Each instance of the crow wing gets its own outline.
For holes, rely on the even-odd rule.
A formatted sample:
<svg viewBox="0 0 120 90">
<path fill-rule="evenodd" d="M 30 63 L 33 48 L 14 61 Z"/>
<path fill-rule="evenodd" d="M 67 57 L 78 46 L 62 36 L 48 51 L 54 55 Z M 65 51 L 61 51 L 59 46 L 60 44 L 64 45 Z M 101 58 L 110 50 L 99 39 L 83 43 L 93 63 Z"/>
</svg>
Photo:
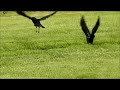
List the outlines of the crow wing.
<svg viewBox="0 0 120 90">
<path fill-rule="evenodd" d="M 97 21 L 96 24 L 92 30 L 91 36 L 92 35 L 94 35 L 98 29 L 98 28 L 100 25 L 100 18 L 99 16 Z"/>
<path fill-rule="evenodd" d="M 80 24 L 81 24 L 82 29 L 86 36 L 90 37 L 90 33 L 88 28 L 85 22 L 84 17 L 85 16 L 82 16 Z"/>
<path fill-rule="evenodd" d="M 56 11 L 52 13 L 39 19 L 39 21 L 44 20 L 55 14 L 57 11 Z"/>
<path fill-rule="evenodd" d="M 31 17 L 27 15 L 26 15 L 24 11 L 16 11 L 17 13 L 18 14 L 28 18 L 31 19 Z"/>
</svg>

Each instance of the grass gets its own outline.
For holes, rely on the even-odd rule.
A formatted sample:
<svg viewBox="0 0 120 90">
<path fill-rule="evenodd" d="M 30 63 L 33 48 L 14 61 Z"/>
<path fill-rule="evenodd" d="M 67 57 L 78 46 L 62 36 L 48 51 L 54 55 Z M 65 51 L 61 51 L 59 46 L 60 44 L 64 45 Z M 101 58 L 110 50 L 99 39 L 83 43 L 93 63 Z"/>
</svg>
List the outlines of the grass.
<svg viewBox="0 0 120 90">
<path fill-rule="evenodd" d="M 0 78 L 38 78 L 42 79 L 46 78 L 55 79 L 97 79 L 105 78 L 106 79 L 113 78 L 115 79 L 120 78 L 120 50 L 120 12 L 110 11 L 59 11 L 53 16 L 46 20 L 41 22 L 46 28 L 40 30 L 40 34 L 35 32 L 35 28 L 30 20 L 17 14 L 13 11 L 9 11 L 5 16 L 1 11 L 0 14 Z M 80 24 L 80 19 L 83 14 L 87 24 L 90 30 L 92 29 L 96 22 L 99 15 L 101 18 L 101 24 L 97 32 L 93 45 L 87 45 L 84 34 L 81 29 Z M 32 12 L 28 11 L 27 14 L 39 18 L 50 13 L 50 11 L 40 11 Z"/>
</svg>

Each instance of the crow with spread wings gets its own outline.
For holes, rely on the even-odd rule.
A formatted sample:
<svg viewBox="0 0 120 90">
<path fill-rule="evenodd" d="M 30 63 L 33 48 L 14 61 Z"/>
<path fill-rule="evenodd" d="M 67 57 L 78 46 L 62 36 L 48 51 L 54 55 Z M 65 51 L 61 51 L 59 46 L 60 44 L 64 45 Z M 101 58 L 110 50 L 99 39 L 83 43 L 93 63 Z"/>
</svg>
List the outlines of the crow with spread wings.
<svg viewBox="0 0 120 90">
<path fill-rule="evenodd" d="M 22 11 L 16 11 L 17 13 L 18 14 L 28 18 L 28 19 L 32 20 L 32 23 L 33 21 L 35 28 L 36 26 L 36 32 L 40 33 L 39 32 L 40 27 L 42 28 L 46 28 L 39 22 L 46 19 L 55 14 L 57 11 L 54 12 L 39 19 L 35 18 L 36 17 L 31 17 L 24 13 L 26 12 Z M 38 31 L 37 29 L 38 27 Z"/>
<path fill-rule="evenodd" d="M 87 43 L 91 43 L 92 44 L 95 37 L 95 34 L 98 29 L 98 28 L 100 25 L 100 17 L 98 17 L 98 19 L 93 29 L 92 28 L 92 33 L 90 35 L 90 32 L 88 28 L 84 19 L 84 16 L 82 16 L 80 23 L 81 26 L 83 31 L 86 36 Z"/>
</svg>

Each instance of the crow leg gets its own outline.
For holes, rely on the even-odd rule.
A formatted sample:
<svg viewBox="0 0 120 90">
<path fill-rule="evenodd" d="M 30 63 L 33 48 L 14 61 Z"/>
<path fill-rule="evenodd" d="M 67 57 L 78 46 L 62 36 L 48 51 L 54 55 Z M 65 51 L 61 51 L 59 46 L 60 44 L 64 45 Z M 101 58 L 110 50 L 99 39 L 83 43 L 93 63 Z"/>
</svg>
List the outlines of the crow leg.
<svg viewBox="0 0 120 90">
<path fill-rule="evenodd" d="M 38 34 L 40 30 L 40 27 L 38 27 Z"/>
<path fill-rule="evenodd" d="M 37 26 L 35 30 L 36 32 L 37 34 Z"/>
</svg>

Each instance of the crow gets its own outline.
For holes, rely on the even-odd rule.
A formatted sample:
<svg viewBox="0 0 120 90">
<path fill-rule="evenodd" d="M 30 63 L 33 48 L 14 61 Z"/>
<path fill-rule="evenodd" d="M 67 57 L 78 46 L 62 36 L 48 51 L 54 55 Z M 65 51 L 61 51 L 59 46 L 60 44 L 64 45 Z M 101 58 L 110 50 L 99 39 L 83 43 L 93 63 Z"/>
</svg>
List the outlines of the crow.
<svg viewBox="0 0 120 90">
<path fill-rule="evenodd" d="M 87 43 L 91 43 L 92 44 L 95 37 L 95 34 L 98 29 L 98 28 L 100 25 L 100 17 L 98 15 L 98 19 L 93 29 L 92 28 L 92 33 L 90 35 L 90 32 L 88 28 L 84 19 L 84 16 L 82 16 L 80 23 L 81 26 L 83 31 L 86 36 Z"/>
<path fill-rule="evenodd" d="M 6 14 L 7 12 L 8 11 L 3 11 L 3 14 Z"/>
<path fill-rule="evenodd" d="M 28 18 L 28 19 L 32 20 L 33 23 L 36 28 L 36 32 L 40 33 L 39 32 L 40 27 L 42 28 L 46 28 L 39 22 L 46 19 L 55 14 L 57 11 L 55 11 L 52 13 L 43 17 L 39 19 L 35 18 L 36 17 L 31 17 L 24 13 L 26 12 L 23 11 L 16 11 L 17 13 L 18 14 Z M 37 29 L 38 27 L 38 31 Z"/>
</svg>

